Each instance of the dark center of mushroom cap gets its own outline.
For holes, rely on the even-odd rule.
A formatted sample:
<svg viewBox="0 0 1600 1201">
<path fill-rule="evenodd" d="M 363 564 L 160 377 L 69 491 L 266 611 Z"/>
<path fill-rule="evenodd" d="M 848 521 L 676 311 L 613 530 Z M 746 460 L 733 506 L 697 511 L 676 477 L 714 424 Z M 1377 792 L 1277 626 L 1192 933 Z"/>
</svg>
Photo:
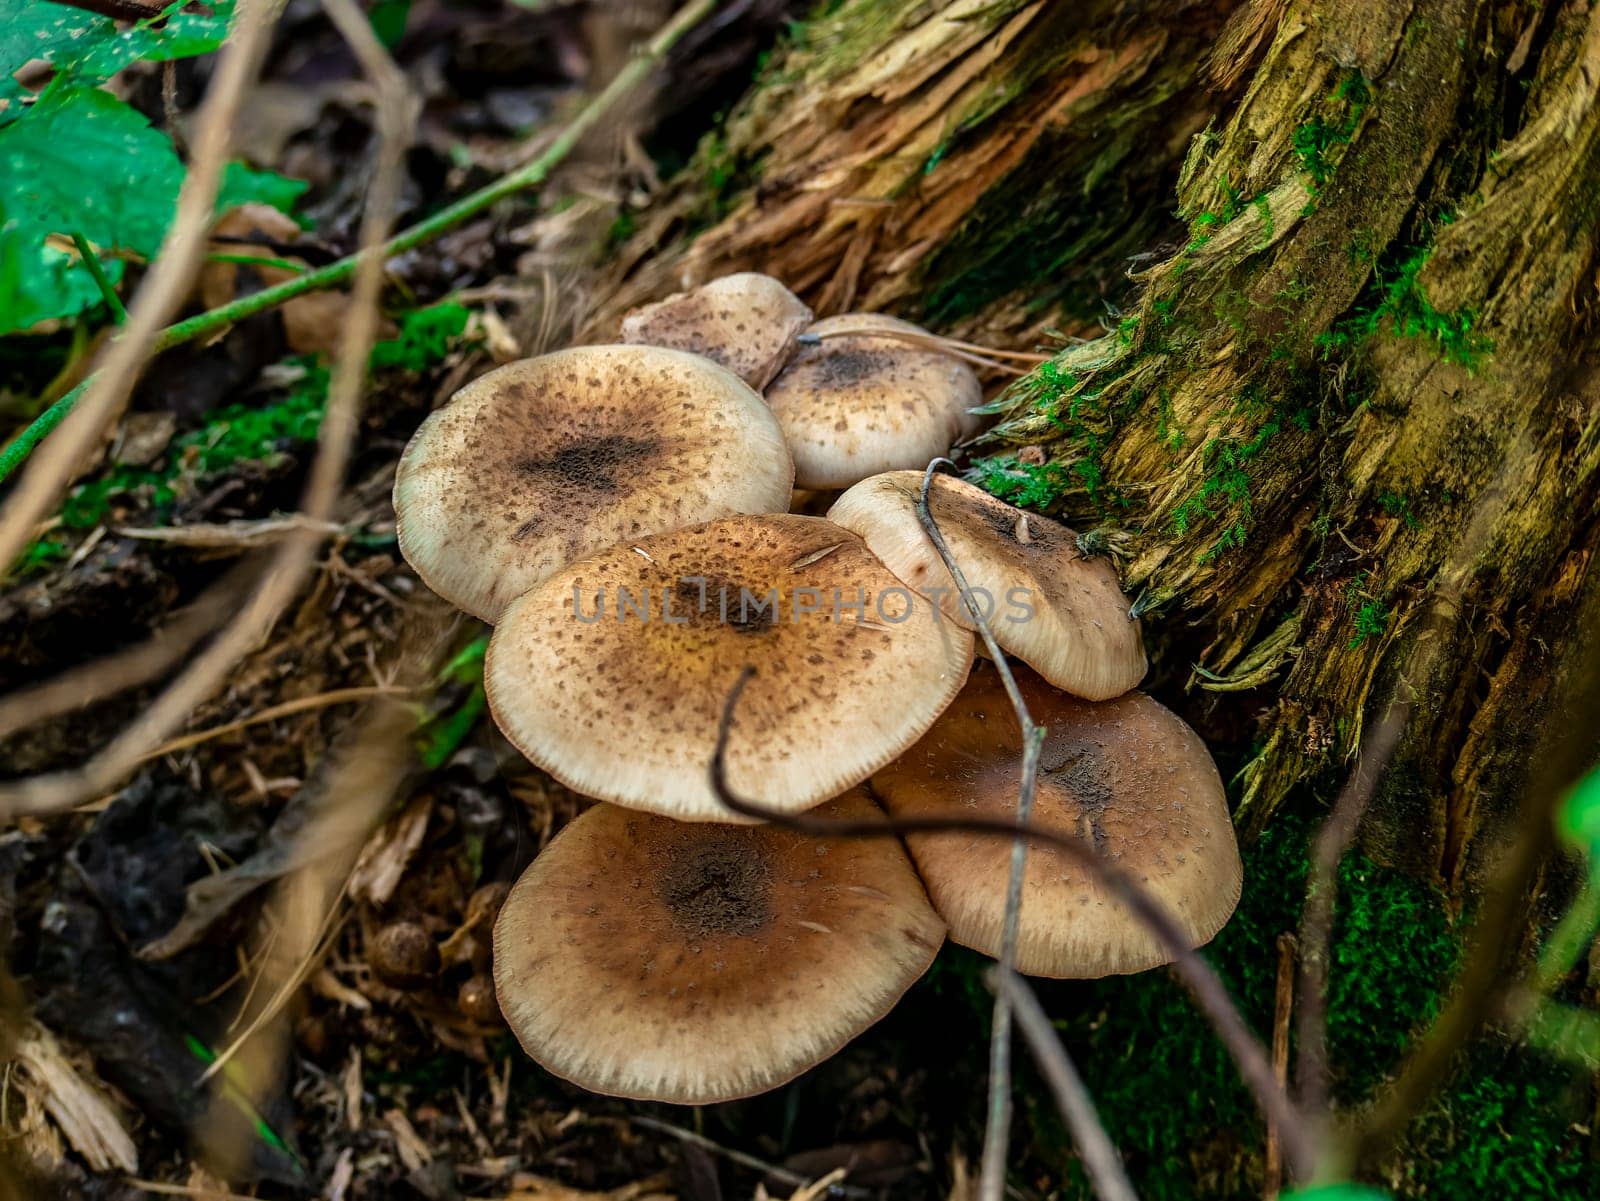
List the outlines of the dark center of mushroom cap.
<svg viewBox="0 0 1600 1201">
<path fill-rule="evenodd" d="M 818 384 L 827 388 L 848 388 L 887 371 L 892 366 L 893 358 L 888 352 L 859 348 L 829 349 L 825 343 L 813 365 Z"/>
<path fill-rule="evenodd" d="M 723 625 L 740 634 L 759 634 L 773 629 L 777 623 L 778 602 L 767 590 L 742 586 L 728 579 L 709 574 L 679 580 L 673 587 L 673 616 L 695 626 Z"/>
<path fill-rule="evenodd" d="M 772 918 L 772 868 L 766 854 L 747 831 L 731 828 L 691 830 L 666 853 L 658 877 L 657 894 L 679 927 L 691 938 L 756 935 Z"/>
<path fill-rule="evenodd" d="M 613 492 L 620 487 L 619 476 L 640 459 L 658 452 L 660 448 L 659 440 L 636 438 L 618 433 L 581 438 L 540 456 L 524 458 L 517 463 L 518 470 L 542 483 L 601 492 Z"/>
<path fill-rule="evenodd" d="M 1078 832 L 1091 838 L 1097 851 L 1104 851 L 1106 838 L 1102 820 L 1114 797 L 1108 776 L 1106 759 L 1100 748 L 1085 740 L 1065 739 L 1058 741 L 1048 740 L 1041 751 L 1040 771 L 1043 778 L 1060 786 L 1079 809 L 1083 828 Z"/>
</svg>

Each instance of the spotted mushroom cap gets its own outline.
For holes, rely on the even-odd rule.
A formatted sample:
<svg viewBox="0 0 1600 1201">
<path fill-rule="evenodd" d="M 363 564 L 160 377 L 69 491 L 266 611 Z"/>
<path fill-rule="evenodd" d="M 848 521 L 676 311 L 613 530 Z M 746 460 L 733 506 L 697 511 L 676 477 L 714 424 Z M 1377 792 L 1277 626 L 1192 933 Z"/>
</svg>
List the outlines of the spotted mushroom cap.
<svg viewBox="0 0 1600 1201">
<path fill-rule="evenodd" d="M 711 792 L 708 770 L 725 701 L 745 666 L 755 668 L 737 707 L 726 759 L 729 786 L 741 796 L 789 813 L 817 805 L 861 781 L 917 740 L 960 689 L 972 659 L 972 636 L 905 589 L 854 535 L 818 517 L 732 517 L 617 547 L 559 572 L 508 606 L 488 648 L 485 681 L 490 707 L 502 731 L 530 759 L 579 793 L 686 820 L 739 821 Z"/>
<path fill-rule="evenodd" d="M 620 325 L 623 342 L 668 347 L 705 356 L 734 372 L 756 389 L 764 388 L 782 368 L 795 349 L 797 336 L 812 322 L 813 312 L 777 280 L 767 275 L 745 272 L 725 276 L 627 313 Z"/>
<path fill-rule="evenodd" d="M 922 467 L 978 428 L 970 410 L 982 401 L 982 389 L 972 369 L 959 359 L 898 338 L 863 333 L 828 336 L 837 330 L 895 330 L 927 335 L 920 327 L 882 314 L 846 314 L 819 321 L 806 332 L 823 338 L 817 345 L 804 345 L 766 390 L 766 398 L 781 425 L 795 461 L 797 488 L 845 488 L 873 474 L 899 468 Z"/>
<path fill-rule="evenodd" d="M 1033 819 L 1042 828 L 1083 838 L 1163 905 L 1196 947 L 1209 941 L 1231 916 L 1242 890 L 1242 866 L 1221 780 L 1204 743 L 1184 722 L 1149 696 L 1137 692 L 1096 704 L 1061 693 L 1023 667 L 1017 681 L 1034 722 L 1046 728 Z M 1021 735 L 995 667 L 980 662 L 959 698 L 915 748 L 873 777 L 872 787 L 895 817 L 934 814 L 1014 819 L 1020 775 Z M 1034 844 L 1027 852 L 1017 965 L 1026 974 L 1083 978 L 1140 971 L 1166 963 L 1171 958 L 1143 924 L 1090 873 L 1057 848 Z M 953 940 L 989 955 L 999 954 L 1010 846 L 1006 838 L 964 832 L 910 834 L 909 848 Z"/>
<path fill-rule="evenodd" d="M 531 865 L 512 890 L 494 929 L 494 973 L 501 1010 L 527 1052 L 550 1071 L 594 1092 L 682 1104 L 705 1104 L 766 1092 L 821 1061 L 882 1017 L 932 962 L 945 931 L 897 840 L 816 838 L 773 826 L 694 825 L 601 804 L 571 822 Z M 824 816 L 856 820 L 882 816 L 858 789 L 822 808 Z"/>
<path fill-rule="evenodd" d="M 1093 701 L 1119 696 L 1142 680 L 1147 668 L 1139 621 L 1129 617 L 1130 606 L 1110 561 L 1082 555 L 1074 531 L 1057 522 L 1013 507 L 964 481 L 943 475 L 933 478 L 928 507 L 1001 647 L 1031 665 L 1054 685 Z M 863 537 L 870 549 L 902 580 L 925 595 L 937 594 L 945 614 L 964 625 L 972 625 L 954 582 L 916 513 L 924 473 L 900 470 L 873 477 L 850 488 L 831 508 L 828 518 Z"/>
<path fill-rule="evenodd" d="M 406 558 L 432 590 L 476 616 L 493 623 L 509 601 L 569 563 L 624 541 L 730 514 L 786 510 L 792 486 L 792 466 L 776 424 L 758 395 L 730 372 L 705 359 L 675 350 L 641 346 L 594 346 L 569 349 L 509 364 L 472 381 L 418 428 L 399 464 L 394 493 L 399 545 Z"/>
</svg>

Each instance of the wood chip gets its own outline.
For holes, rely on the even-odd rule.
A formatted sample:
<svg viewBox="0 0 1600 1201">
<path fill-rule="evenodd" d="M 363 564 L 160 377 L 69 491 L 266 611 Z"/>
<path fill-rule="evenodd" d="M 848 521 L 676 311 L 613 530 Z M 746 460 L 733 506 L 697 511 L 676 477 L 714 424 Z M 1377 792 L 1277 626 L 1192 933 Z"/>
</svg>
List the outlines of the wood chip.
<svg viewBox="0 0 1600 1201">
<path fill-rule="evenodd" d="M 352 874 L 351 895 L 381 907 L 391 899 L 411 859 L 423 841 L 434 804 L 431 796 L 419 796 L 411 801 L 399 815 L 384 824 L 371 836 L 361 852 Z"/>
<path fill-rule="evenodd" d="M 38 1022 L 29 1022 L 15 1042 L 15 1057 L 29 1087 L 70 1144 L 96 1172 L 116 1168 L 128 1174 L 138 1170 L 136 1147 L 115 1111 L 99 1090 L 73 1067 L 53 1034 Z"/>
<path fill-rule="evenodd" d="M 384 1114 L 383 1120 L 395 1136 L 396 1148 L 405 1169 L 415 1173 L 432 1161 L 432 1153 L 403 1112 L 398 1109 L 392 1109 Z"/>
</svg>

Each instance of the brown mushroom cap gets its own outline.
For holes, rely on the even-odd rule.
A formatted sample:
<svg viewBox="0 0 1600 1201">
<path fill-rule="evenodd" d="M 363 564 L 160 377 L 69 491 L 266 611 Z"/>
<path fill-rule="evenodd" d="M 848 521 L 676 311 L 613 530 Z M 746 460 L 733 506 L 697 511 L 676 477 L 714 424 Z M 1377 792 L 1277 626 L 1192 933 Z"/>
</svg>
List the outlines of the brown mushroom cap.
<svg viewBox="0 0 1600 1201">
<path fill-rule="evenodd" d="M 707 357 L 734 372 L 757 390 L 764 388 L 782 368 L 795 349 L 796 339 L 814 319 L 812 311 L 777 280 L 767 275 L 745 272 L 725 276 L 627 313 L 621 324 L 622 342 L 678 349 Z"/>
<path fill-rule="evenodd" d="M 929 492 L 929 509 L 983 611 L 999 646 L 1031 665 L 1053 684 L 1087 700 L 1103 700 L 1120 695 L 1140 682 L 1148 668 L 1138 620 L 1129 618 L 1129 603 L 1109 560 L 1082 556 L 1074 532 L 1060 523 L 1015 508 L 962 480 L 936 475 Z M 938 599 L 946 615 L 965 626 L 972 626 L 954 582 L 916 513 L 923 472 L 899 471 L 871 477 L 848 490 L 829 511 L 828 518 L 863 537 L 870 549 L 902 580 L 925 595 L 944 588 Z"/>
<path fill-rule="evenodd" d="M 487 650 L 485 684 L 492 713 L 505 734 L 526 756 L 578 793 L 687 820 L 738 820 L 712 793 L 707 772 L 726 698 L 746 665 L 756 669 L 739 702 L 726 758 L 729 785 L 741 795 L 789 813 L 810 808 L 860 782 L 917 740 L 960 689 L 972 658 L 972 636 L 905 589 L 853 534 L 817 517 L 779 516 L 727 518 L 618 547 L 559 572 L 508 606 Z"/>
<path fill-rule="evenodd" d="M 880 314 L 846 314 L 819 321 L 806 332 L 823 337 L 819 344 L 803 346 L 766 390 L 766 398 L 783 429 L 795 461 L 798 488 L 844 488 L 874 474 L 899 468 L 921 467 L 976 430 L 978 421 L 969 411 L 981 402 L 983 392 L 973 372 L 963 361 L 898 338 L 860 334 L 827 336 L 840 329 L 875 329 L 926 334 L 919 326 Z"/>
<path fill-rule="evenodd" d="M 507 365 L 472 381 L 418 428 L 399 464 L 394 492 L 399 545 L 406 558 L 432 590 L 476 616 L 495 622 L 506 603 L 563 566 L 622 541 L 736 512 L 784 511 L 789 501 L 793 468 L 775 422 L 759 396 L 732 373 L 696 355 L 645 346 L 596 346 L 569 349 Z"/>
<path fill-rule="evenodd" d="M 883 1016 L 931 963 L 945 932 L 904 852 L 895 839 L 818 839 L 777 827 L 688 824 L 601 804 L 569 823 L 515 885 L 495 927 L 494 975 L 502 1011 L 527 1053 L 552 1072 L 596 1093 L 685 1104 L 707 1104 L 767 1091 L 820 1062 Z M 824 815 L 858 820 L 878 812 L 858 789 L 823 808 Z"/>
<path fill-rule="evenodd" d="M 1034 721 L 1046 728 L 1033 819 L 1040 827 L 1090 840 L 1098 851 L 1161 902 L 1196 946 L 1209 942 L 1231 915 L 1242 891 L 1242 868 L 1221 779 L 1202 741 L 1184 722 L 1154 700 L 1137 691 L 1108 702 L 1089 703 L 1059 692 L 1024 668 L 1017 671 L 1018 683 Z M 980 662 L 960 697 L 915 748 L 872 778 L 873 787 L 895 817 L 930 814 L 1014 818 L 1020 772 L 1021 736 L 995 667 Z M 1093 977 L 1146 970 L 1171 958 L 1144 925 L 1091 874 L 1056 848 L 1035 844 L 1027 852 L 1017 965 L 1023 973 L 1055 977 Z M 1008 840 L 991 835 L 943 832 L 908 836 L 911 852 L 953 940 L 992 956 L 999 952 L 1010 849 Z"/>
</svg>

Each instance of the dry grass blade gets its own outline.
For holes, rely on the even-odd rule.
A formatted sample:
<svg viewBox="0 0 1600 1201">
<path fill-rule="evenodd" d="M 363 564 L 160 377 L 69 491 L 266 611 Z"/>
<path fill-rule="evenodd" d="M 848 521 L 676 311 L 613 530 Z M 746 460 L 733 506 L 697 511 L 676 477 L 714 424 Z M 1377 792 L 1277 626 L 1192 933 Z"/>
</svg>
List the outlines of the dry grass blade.
<svg viewBox="0 0 1600 1201">
<path fill-rule="evenodd" d="M 280 1019 L 290 998 L 326 952 L 340 925 L 337 920 L 354 860 L 371 827 L 401 781 L 410 759 L 404 750 L 412 722 L 403 707 L 387 706 L 376 712 L 347 758 L 331 773 L 318 815 L 304 836 L 336 850 L 291 875 L 277 890 L 282 928 L 256 982 L 276 984 L 240 1034 L 207 1069 L 206 1078 L 237 1062 L 237 1075 L 260 1100 L 276 1085 L 286 1035 Z M 399 198 L 403 164 L 419 105 L 353 0 L 324 0 L 324 7 L 366 70 L 374 91 L 379 141 L 361 229 L 362 252 L 331 383 L 319 450 L 306 489 L 304 512 L 312 522 L 326 522 L 336 500 L 354 433 L 370 353 L 377 334 L 384 262 L 377 250 L 386 239 Z M 311 565 L 320 534 L 299 530 L 282 545 L 248 624 L 236 621 L 207 652 L 223 648 L 203 669 L 219 677 L 274 620 L 298 589 Z M 218 1163 L 239 1162 L 249 1149 L 229 1142 L 228 1102 L 218 1095 L 212 1109 Z M 208 689 L 214 681 L 204 673 L 196 679 Z"/>
<path fill-rule="evenodd" d="M 142 757 L 142 761 L 157 758 L 191 748 L 216 738 L 228 736 L 256 725 L 331 706 L 388 697 L 408 695 L 412 690 L 399 686 L 372 685 L 338 689 L 281 703 L 239 719 L 177 737 L 152 749 Z"/>
<path fill-rule="evenodd" d="M 293 533 L 304 531 L 324 535 L 338 534 L 342 528 L 333 522 L 314 522 L 303 514 L 212 524 L 197 524 L 169 527 L 118 527 L 113 532 L 123 537 L 200 549 L 246 549 L 277 542 Z"/>
<path fill-rule="evenodd" d="M 828 339 L 851 336 L 859 336 L 897 340 L 1012 376 L 1026 375 L 1031 368 L 1022 368 L 1000 359 L 1011 359 L 1035 365 L 1052 359 L 1051 355 L 997 350 L 933 334 L 909 330 L 888 329 L 876 326 L 858 328 L 842 325 L 823 334 L 808 334 L 801 337 L 802 345 L 809 339 L 818 342 Z"/>
<path fill-rule="evenodd" d="M 129 319 L 112 345 L 103 366 L 73 411 L 29 459 L 26 471 L 0 513 L 0 570 L 15 562 L 37 524 L 60 498 L 80 465 L 124 404 L 165 323 L 176 313 L 199 266 L 232 136 L 248 87 L 257 74 L 281 0 L 241 0 L 229 30 L 217 71 L 197 119 L 191 166 L 180 192 L 176 215 L 158 256 L 129 309 Z"/>
</svg>

